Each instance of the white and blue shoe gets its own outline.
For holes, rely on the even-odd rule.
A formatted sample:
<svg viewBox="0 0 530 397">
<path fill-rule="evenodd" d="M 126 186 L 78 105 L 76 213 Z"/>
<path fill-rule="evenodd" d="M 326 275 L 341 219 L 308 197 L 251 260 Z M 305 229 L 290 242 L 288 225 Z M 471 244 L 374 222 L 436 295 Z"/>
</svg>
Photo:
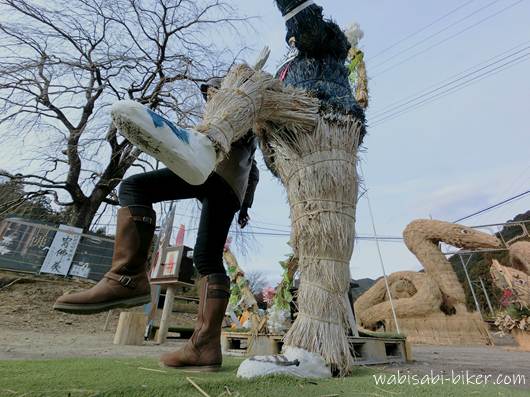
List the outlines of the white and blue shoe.
<svg viewBox="0 0 530 397">
<path fill-rule="evenodd" d="M 111 112 L 113 121 L 122 134 L 133 144 L 146 153 L 160 161 L 172 171 L 190 184 L 197 185 L 204 183 L 216 166 L 217 154 L 213 142 L 204 134 L 177 126 L 170 121 L 137 102 L 130 100 L 123 100 L 113 104 Z"/>
<path fill-rule="evenodd" d="M 284 375 L 302 378 L 331 378 L 332 374 L 331 369 L 320 355 L 297 347 L 285 346 L 283 354 L 266 356 L 257 356 L 251 357 L 242 362 L 237 371 L 237 377 L 249 379 L 259 377 L 275 375 Z"/>
</svg>

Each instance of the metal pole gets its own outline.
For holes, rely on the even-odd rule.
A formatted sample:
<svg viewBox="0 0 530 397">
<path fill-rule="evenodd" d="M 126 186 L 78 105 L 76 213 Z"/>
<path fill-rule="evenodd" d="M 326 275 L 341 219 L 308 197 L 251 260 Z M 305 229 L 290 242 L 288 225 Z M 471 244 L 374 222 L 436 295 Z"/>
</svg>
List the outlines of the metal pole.
<svg viewBox="0 0 530 397">
<path fill-rule="evenodd" d="M 384 279 L 387 292 L 388 292 L 389 300 L 391 307 L 393 317 L 396 327 L 397 334 L 401 334 L 396 313 L 387 278 L 386 270 L 385 268 L 379 241 L 378 235 L 376 230 L 375 219 L 372 208 L 370 199 L 369 198 L 367 190 L 365 194 L 369 210 L 372 226 L 380 263 L 383 274 Z M 362 177 L 366 181 L 363 170 L 361 164 L 360 169 Z"/>
<path fill-rule="evenodd" d="M 476 306 L 477 311 L 478 311 L 482 318 L 482 315 L 478 301 L 470 278 L 467 269 L 467 265 L 472 257 L 474 255 L 472 254 L 471 254 L 465 264 L 461 255 L 459 255 L 459 257 L 463 267 L 468 283 L 470 289 Z"/>
<path fill-rule="evenodd" d="M 480 277 L 479 276 L 479 280 L 483 290 L 488 306 L 492 316 L 496 315 L 495 314 L 495 313 L 490 300 L 482 278 Z"/>
</svg>

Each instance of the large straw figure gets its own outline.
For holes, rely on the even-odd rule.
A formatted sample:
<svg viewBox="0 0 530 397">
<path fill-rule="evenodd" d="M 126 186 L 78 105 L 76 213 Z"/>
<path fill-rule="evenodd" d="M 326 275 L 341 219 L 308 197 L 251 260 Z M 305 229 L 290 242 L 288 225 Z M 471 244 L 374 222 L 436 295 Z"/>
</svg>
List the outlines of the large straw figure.
<svg viewBox="0 0 530 397">
<path fill-rule="evenodd" d="M 330 377 L 333 371 L 342 376 L 351 371 L 353 359 L 347 337 L 349 330 L 356 327 L 347 296 L 350 279 L 349 263 L 353 249 L 358 180 L 356 170 L 358 148 L 365 133 L 363 111 L 354 98 L 349 80 L 349 71 L 345 65 L 351 46 L 346 36 L 335 23 L 323 19 L 322 9 L 311 1 L 295 0 L 275 0 L 286 21 L 288 42 L 292 45 L 293 55 L 278 73 L 278 80 L 260 71 L 262 62 L 254 70 L 243 64 L 230 71 L 219 89 L 208 102 L 202 123 L 193 130 L 184 130 L 130 101 L 116 104 L 113 109 L 113 119 L 129 140 L 164 163 L 173 171 L 190 183 L 200 183 L 227 153 L 231 143 L 252 126 L 260 138 L 266 162 L 271 171 L 280 178 L 287 190 L 292 224 L 291 244 L 299 261 L 301 280 L 298 299 L 299 314 L 285 338 L 283 355 L 251 358 L 240 366 L 238 376 L 249 377 L 278 373 L 307 377 Z"/>
<path fill-rule="evenodd" d="M 349 82 L 349 72 L 345 65 L 350 47 L 348 39 L 335 23 L 322 19 L 322 8 L 310 2 L 295 0 L 277 0 L 276 2 L 286 21 L 288 43 L 295 48 L 294 53 L 278 72 L 278 77 L 287 85 L 302 90 L 299 95 L 312 96 L 320 100 L 319 119 L 316 128 L 307 133 L 295 134 L 272 123 L 264 123 L 259 131 L 267 165 L 280 178 L 286 189 L 291 210 L 291 244 L 299 260 L 300 282 L 298 300 L 299 314 L 284 340 L 284 352 L 283 356 L 257 357 L 245 361 L 239 369 L 239 376 L 250 377 L 276 373 L 284 373 L 304 377 L 316 377 L 331 376 L 331 368 L 341 375 L 347 374 L 352 368 L 353 360 L 347 338 L 348 329 L 355 327 L 347 298 L 350 279 L 349 263 L 353 251 L 358 180 L 356 171 L 358 147 L 364 135 L 364 113 L 355 100 Z"/>
</svg>

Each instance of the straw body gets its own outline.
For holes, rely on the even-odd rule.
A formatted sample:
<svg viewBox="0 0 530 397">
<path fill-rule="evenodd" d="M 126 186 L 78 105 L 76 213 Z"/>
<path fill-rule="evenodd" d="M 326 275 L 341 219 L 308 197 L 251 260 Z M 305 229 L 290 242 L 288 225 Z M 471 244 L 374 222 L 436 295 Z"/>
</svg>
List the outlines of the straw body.
<svg viewBox="0 0 530 397">
<path fill-rule="evenodd" d="M 347 337 L 349 327 L 346 297 L 350 280 L 349 264 L 353 250 L 355 227 L 355 215 L 358 185 L 356 168 L 358 146 L 362 124 L 350 116 L 320 115 L 316 129 L 310 133 L 294 135 L 287 139 L 281 134 L 274 136 L 273 130 L 270 143 L 274 149 L 276 169 L 287 191 L 291 214 L 292 233 L 290 242 L 299 260 L 300 284 L 298 295 L 299 314 L 285 338 L 285 345 L 298 347 L 320 354 L 327 363 L 337 368 L 342 375 L 351 371 L 353 362 Z"/>
</svg>

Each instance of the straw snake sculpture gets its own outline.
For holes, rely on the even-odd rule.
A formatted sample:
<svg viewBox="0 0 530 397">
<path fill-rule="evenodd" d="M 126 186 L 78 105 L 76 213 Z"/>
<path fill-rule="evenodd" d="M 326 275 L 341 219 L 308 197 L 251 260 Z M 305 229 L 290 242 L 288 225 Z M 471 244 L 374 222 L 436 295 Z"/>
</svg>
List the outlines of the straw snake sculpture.
<svg viewBox="0 0 530 397">
<path fill-rule="evenodd" d="M 466 313 L 464 290 L 455 273 L 451 264 L 440 250 L 439 243 L 442 242 L 463 249 L 494 248 L 501 248 L 501 243 L 496 237 L 465 226 L 434 220 L 415 220 L 406 227 L 403 233 L 406 246 L 418 259 L 425 269 L 425 273 L 407 271 L 394 273 L 387 277 L 397 318 L 416 317 L 421 317 L 436 313 L 454 314 Z M 380 279 L 375 285 L 358 298 L 355 304 L 355 310 L 358 316 L 358 320 L 363 327 L 374 329 L 381 325 L 387 319 L 392 318 L 392 309 L 389 299 L 384 279 Z"/>
<path fill-rule="evenodd" d="M 511 267 L 518 270 L 530 275 L 530 241 L 519 241 L 509 246 L 509 259 Z"/>
<path fill-rule="evenodd" d="M 517 298 L 522 304 L 530 306 L 530 241 L 519 241 L 509 246 L 509 266 L 504 266 L 494 259 L 490 271 L 490 272 L 496 286 L 502 290 L 510 289 L 515 292 Z"/>
</svg>

